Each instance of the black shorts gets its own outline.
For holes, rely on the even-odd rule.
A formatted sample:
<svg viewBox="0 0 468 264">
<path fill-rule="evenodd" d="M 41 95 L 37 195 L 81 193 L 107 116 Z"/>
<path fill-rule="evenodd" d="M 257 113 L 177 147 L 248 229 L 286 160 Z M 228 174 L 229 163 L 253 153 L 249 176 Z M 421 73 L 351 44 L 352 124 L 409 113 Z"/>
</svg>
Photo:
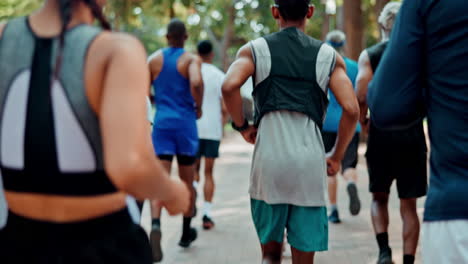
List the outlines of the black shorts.
<svg viewBox="0 0 468 264">
<path fill-rule="evenodd" d="M 370 181 L 369 182 L 369 189 L 371 193 L 380 192 L 389 193 L 393 180 L 396 180 L 398 193 L 400 199 L 418 198 L 426 195 L 427 189 L 427 148 L 425 140 L 425 136 L 422 123 L 416 125 L 408 129 L 401 131 L 384 131 L 376 128 L 371 122 L 368 140 L 368 146 L 366 156 Z"/>
<path fill-rule="evenodd" d="M 181 155 L 177 155 L 177 159 L 178 165 L 186 166 L 190 166 L 196 163 L 196 157 L 194 156 Z M 158 155 L 158 158 L 163 161 L 167 161 L 172 162 L 174 155 Z"/>
<path fill-rule="evenodd" d="M 203 156 L 207 158 L 218 158 L 219 156 L 219 151 L 220 141 L 217 140 L 201 139 L 199 141 L 199 149 L 197 155 L 198 159 L 199 158 Z"/>
<path fill-rule="evenodd" d="M 0 263 L 5 264 L 56 264 L 60 263 L 73 264 L 99 264 L 108 263 L 131 264 L 137 263 L 142 264 L 152 264 L 151 248 L 145 231 L 139 226 L 133 223 L 126 208 L 116 213 L 99 218 L 87 221 L 63 224 L 39 221 L 28 219 L 9 212 L 7 225 L 0 233 Z"/>
<path fill-rule="evenodd" d="M 342 161 L 342 174 L 346 170 L 350 168 L 356 168 L 358 161 L 358 156 L 359 138 L 359 133 L 355 133 L 355 134 L 348 146 Z M 322 136 L 325 148 L 325 150 L 327 153 L 331 151 L 335 145 L 337 134 L 336 132 L 327 132 L 323 131 Z"/>
</svg>

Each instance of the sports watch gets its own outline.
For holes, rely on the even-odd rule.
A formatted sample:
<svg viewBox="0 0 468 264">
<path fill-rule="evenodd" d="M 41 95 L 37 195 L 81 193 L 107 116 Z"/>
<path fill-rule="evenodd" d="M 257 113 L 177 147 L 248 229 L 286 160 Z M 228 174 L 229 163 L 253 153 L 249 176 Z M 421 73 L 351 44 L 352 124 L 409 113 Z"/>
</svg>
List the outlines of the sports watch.
<svg viewBox="0 0 468 264">
<path fill-rule="evenodd" d="M 249 123 L 247 119 L 243 119 L 245 120 L 244 123 L 241 127 L 237 127 L 234 122 L 233 120 L 231 123 L 231 125 L 233 129 L 239 132 L 242 132 L 248 129 L 249 127 Z"/>
</svg>

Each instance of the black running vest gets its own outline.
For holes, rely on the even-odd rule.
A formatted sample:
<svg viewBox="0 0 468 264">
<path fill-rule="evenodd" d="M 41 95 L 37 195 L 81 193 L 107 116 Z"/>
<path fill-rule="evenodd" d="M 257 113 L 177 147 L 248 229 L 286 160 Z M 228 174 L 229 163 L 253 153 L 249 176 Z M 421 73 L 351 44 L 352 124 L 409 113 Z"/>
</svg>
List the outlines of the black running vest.
<svg viewBox="0 0 468 264">
<path fill-rule="evenodd" d="M 291 27 L 264 37 L 267 43 L 271 56 L 271 69 L 268 77 L 253 88 L 253 95 L 255 106 L 254 123 L 258 126 L 262 117 L 267 113 L 273 111 L 286 110 L 298 112 L 302 113 L 310 117 L 317 125 L 321 129 L 328 102 L 327 94 L 322 90 L 317 82 L 316 72 L 317 62 L 317 57 L 320 49 L 323 44 L 322 42 L 308 36 L 295 27 Z M 254 53 L 254 57 L 259 55 Z"/>
</svg>

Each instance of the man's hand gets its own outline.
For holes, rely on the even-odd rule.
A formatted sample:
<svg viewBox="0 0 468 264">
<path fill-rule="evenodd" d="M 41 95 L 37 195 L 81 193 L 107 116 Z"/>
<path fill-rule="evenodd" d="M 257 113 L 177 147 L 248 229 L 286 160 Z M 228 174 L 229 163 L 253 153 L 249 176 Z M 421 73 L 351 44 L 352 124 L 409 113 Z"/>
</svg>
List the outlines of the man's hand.
<svg viewBox="0 0 468 264">
<path fill-rule="evenodd" d="M 255 126 L 251 125 L 247 128 L 247 129 L 241 132 L 241 134 L 248 143 L 254 144 L 256 143 L 257 131 L 258 130 Z"/>
<path fill-rule="evenodd" d="M 367 100 L 368 86 L 370 82 L 373 78 L 373 72 L 372 68 L 368 54 L 365 49 L 360 55 L 358 65 L 359 69 L 356 81 L 357 89 L 356 93 L 359 104 L 360 110 L 360 116 L 359 120 L 362 128 L 362 131 L 367 134 L 369 130 L 369 125 L 370 121 L 369 120 Z"/>
<path fill-rule="evenodd" d="M 327 172 L 328 176 L 336 176 L 336 175 L 339 171 L 341 167 L 341 161 L 337 159 L 336 158 L 333 154 L 327 154 L 326 162 L 327 164 Z"/>
<path fill-rule="evenodd" d="M 368 116 L 364 116 L 366 117 L 360 118 L 360 122 L 362 130 L 362 131 L 364 134 L 368 134 L 369 132 L 370 120 Z"/>
<path fill-rule="evenodd" d="M 196 109 L 197 119 L 200 119 L 201 118 L 203 113 L 202 112 L 202 108 L 201 107 L 197 107 Z"/>
</svg>

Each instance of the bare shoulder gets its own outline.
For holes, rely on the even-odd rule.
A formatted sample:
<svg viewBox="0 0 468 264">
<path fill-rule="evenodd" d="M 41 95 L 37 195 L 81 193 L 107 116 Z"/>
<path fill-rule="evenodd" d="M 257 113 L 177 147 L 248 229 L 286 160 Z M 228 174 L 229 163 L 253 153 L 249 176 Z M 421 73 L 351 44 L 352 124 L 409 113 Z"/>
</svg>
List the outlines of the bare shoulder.
<svg viewBox="0 0 468 264">
<path fill-rule="evenodd" d="M 183 53 L 179 60 L 181 62 L 184 64 L 189 64 L 193 62 L 201 62 L 201 58 L 197 55 L 191 52 L 186 51 L 186 52 Z"/>
<path fill-rule="evenodd" d="M 157 50 L 157 51 L 150 55 L 147 60 L 152 77 L 152 79 L 160 72 L 163 66 L 164 60 L 164 58 L 162 50 Z"/>
<path fill-rule="evenodd" d="M 336 57 L 335 65 L 335 69 L 340 68 L 346 69 L 346 64 L 343 58 L 339 53 L 335 51 Z"/>
<path fill-rule="evenodd" d="M 134 55 L 137 56 L 142 56 L 146 59 L 146 51 L 142 43 L 135 37 L 129 34 L 123 33 L 112 33 L 111 36 L 113 43 L 114 52 L 129 52 Z"/>
<path fill-rule="evenodd" d="M 106 57 L 110 58 L 116 55 L 120 55 L 136 57 L 137 59 L 144 58 L 146 61 L 146 52 L 144 47 L 140 41 L 136 38 L 126 33 L 122 33 L 110 32 L 107 31 L 102 33 L 98 36 L 94 42 L 91 47 L 91 51 L 92 51 L 98 54 L 107 55 Z"/>
<path fill-rule="evenodd" d="M 238 50 L 237 54 L 237 58 L 248 58 L 252 59 L 253 58 L 252 53 L 251 47 L 250 43 L 246 43 Z"/>
<path fill-rule="evenodd" d="M 163 57 L 163 54 L 162 49 L 160 49 L 156 51 L 149 55 L 148 59 L 148 63 L 150 64 L 154 62 L 155 61 L 162 61 Z"/>
<path fill-rule="evenodd" d="M 190 60 L 192 64 L 193 63 L 201 65 L 202 63 L 202 59 L 197 55 L 190 53 L 189 52 L 190 56 Z"/>
<path fill-rule="evenodd" d="M 360 68 L 366 66 L 370 66 L 370 59 L 367 50 L 363 50 L 360 55 L 358 60 L 358 64 Z"/>
</svg>

